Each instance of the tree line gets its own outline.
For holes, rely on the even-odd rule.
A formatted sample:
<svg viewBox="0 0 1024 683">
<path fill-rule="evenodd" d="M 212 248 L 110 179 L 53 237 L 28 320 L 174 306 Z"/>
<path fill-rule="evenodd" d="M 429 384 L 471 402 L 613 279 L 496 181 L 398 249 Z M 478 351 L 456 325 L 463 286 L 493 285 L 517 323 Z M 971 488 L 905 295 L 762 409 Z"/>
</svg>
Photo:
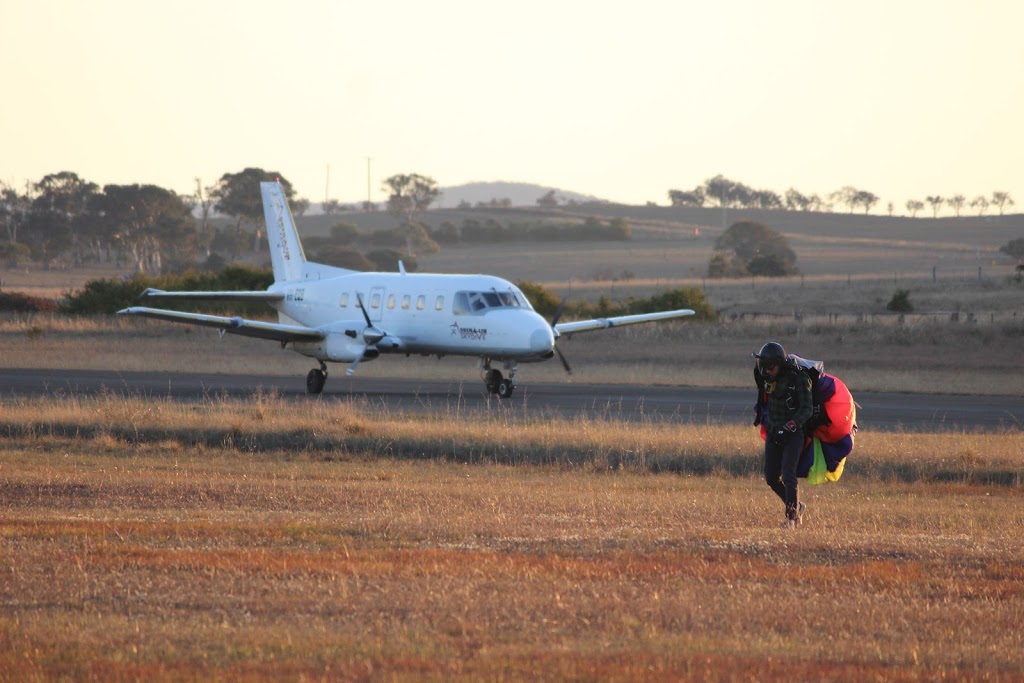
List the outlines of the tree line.
<svg viewBox="0 0 1024 683">
<path fill-rule="evenodd" d="M 278 173 L 249 168 L 237 173 L 225 173 L 216 184 L 205 187 L 197 180 L 197 190 L 187 196 L 152 184 L 105 185 L 101 187 L 69 171 L 50 174 L 20 190 L 7 184 L 0 184 L 0 219 L 8 239 L 0 248 L 0 257 L 9 263 L 29 258 L 40 261 L 46 269 L 57 259 L 64 259 L 77 266 L 86 261 L 128 263 L 139 273 L 160 272 L 175 262 L 193 264 L 197 254 L 204 253 L 208 257 L 216 251 L 236 254 L 262 239 L 263 213 L 259 181 L 280 179 L 290 200 L 294 194 L 291 184 Z M 215 212 L 231 218 L 232 222 L 228 227 L 214 228 L 211 219 Z"/>
<path fill-rule="evenodd" d="M 670 189 L 668 195 L 672 206 L 689 207 L 712 207 L 815 212 L 831 212 L 836 205 L 848 207 L 850 212 L 862 209 L 866 215 L 879 203 L 880 198 L 874 193 L 851 186 L 845 186 L 823 198 L 816 194 L 806 195 L 792 187 L 782 196 L 772 190 L 754 189 L 740 182 L 731 180 L 719 174 L 689 191 Z M 964 195 L 958 194 L 948 197 L 937 195 L 926 197 L 926 202 L 931 206 L 933 217 L 937 217 L 939 210 L 948 205 L 959 218 L 965 206 L 977 211 L 980 217 L 994 207 L 1002 216 L 1006 209 L 1016 204 L 1008 192 L 994 191 L 991 196 L 979 195 L 969 201 Z M 905 203 L 906 210 L 913 218 L 924 209 L 926 203 L 913 198 Z M 890 217 L 894 213 L 895 205 L 889 201 L 887 208 Z"/>
<path fill-rule="evenodd" d="M 195 192 L 186 196 L 154 185 L 107 185 L 102 188 L 68 171 L 48 175 L 36 183 L 28 183 L 23 191 L 0 183 L 0 218 L 8 238 L 0 247 L 0 261 L 10 264 L 33 258 L 47 268 L 57 259 L 77 266 L 87 261 L 132 265 L 136 274 L 184 270 L 203 260 L 213 270 L 263 248 L 265 226 L 260 181 L 279 180 L 294 214 L 301 215 L 309 208 L 309 201 L 295 197 L 291 183 L 278 172 L 248 167 L 239 173 L 225 173 L 216 184 L 205 186 L 197 179 Z M 437 252 L 440 243 L 448 244 L 519 240 L 549 241 L 629 239 L 631 231 L 623 218 L 614 219 L 606 224 L 593 217 L 581 223 L 551 224 L 546 223 L 502 225 L 493 221 L 466 220 L 460 227 L 447 223 L 432 231 L 419 220 L 441 193 L 436 180 L 419 174 L 397 174 L 384 180 L 381 187 L 388 195 L 386 210 L 399 221 L 399 227 L 362 236 L 353 224 L 334 225 L 329 238 L 306 238 L 306 247 L 311 257 L 324 263 L 359 270 L 394 270 L 400 258 L 411 271 L 416 268 L 416 255 Z M 212 221 L 213 216 L 229 217 L 229 225 Z M 356 240 L 369 251 L 354 248 Z"/>
</svg>

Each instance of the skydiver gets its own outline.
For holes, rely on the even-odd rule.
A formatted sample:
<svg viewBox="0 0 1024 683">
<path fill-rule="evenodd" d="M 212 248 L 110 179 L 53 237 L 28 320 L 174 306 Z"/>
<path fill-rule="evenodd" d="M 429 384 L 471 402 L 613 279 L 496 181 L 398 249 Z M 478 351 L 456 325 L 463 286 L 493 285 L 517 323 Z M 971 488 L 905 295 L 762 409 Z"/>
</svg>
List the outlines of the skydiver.
<svg viewBox="0 0 1024 683">
<path fill-rule="evenodd" d="M 811 378 L 785 351 L 780 343 L 769 341 L 751 356 L 756 357 L 755 378 L 759 392 L 754 425 L 759 425 L 763 421 L 766 429 L 764 453 L 764 473 L 767 484 L 785 504 L 785 520 L 781 526 L 787 530 L 799 526 L 805 505 L 799 501 L 797 466 L 805 443 L 804 424 L 813 414 Z"/>
</svg>

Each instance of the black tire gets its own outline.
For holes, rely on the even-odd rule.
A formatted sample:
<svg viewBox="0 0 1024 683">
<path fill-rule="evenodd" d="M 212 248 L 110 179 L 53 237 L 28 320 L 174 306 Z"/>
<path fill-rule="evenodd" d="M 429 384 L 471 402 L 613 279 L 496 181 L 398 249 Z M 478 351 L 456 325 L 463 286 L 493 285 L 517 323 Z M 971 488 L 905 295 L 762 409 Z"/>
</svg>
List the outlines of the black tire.
<svg viewBox="0 0 1024 683">
<path fill-rule="evenodd" d="M 485 387 L 490 394 L 498 393 L 499 385 L 503 379 L 500 371 L 496 369 L 491 369 L 486 373 L 485 380 Z"/>
<path fill-rule="evenodd" d="M 322 393 L 326 380 L 326 376 L 320 369 L 312 369 L 308 374 L 306 380 L 308 394 L 315 395 Z"/>
<path fill-rule="evenodd" d="M 498 385 L 497 392 L 500 398 L 510 398 L 515 388 L 510 379 L 502 379 Z"/>
</svg>

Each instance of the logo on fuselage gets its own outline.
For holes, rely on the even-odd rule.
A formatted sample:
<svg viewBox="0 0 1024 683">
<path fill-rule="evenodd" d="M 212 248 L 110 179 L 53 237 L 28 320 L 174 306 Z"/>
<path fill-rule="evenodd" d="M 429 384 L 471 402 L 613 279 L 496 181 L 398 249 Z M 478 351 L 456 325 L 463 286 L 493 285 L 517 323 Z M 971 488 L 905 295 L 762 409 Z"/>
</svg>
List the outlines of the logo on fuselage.
<svg viewBox="0 0 1024 683">
<path fill-rule="evenodd" d="M 451 326 L 451 335 L 456 337 L 456 335 L 465 340 L 480 341 L 485 341 L 487 336 L 487 328 L 472 328 L 460 327 L 456 321 Z"/>
</svg>

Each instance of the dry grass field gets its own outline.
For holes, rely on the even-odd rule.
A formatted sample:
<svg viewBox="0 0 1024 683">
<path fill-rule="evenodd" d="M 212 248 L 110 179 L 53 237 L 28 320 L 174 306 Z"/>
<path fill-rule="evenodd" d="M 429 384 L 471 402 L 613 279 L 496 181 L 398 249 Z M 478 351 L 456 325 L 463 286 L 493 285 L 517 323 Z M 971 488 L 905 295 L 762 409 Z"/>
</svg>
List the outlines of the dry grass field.
<svg viewBox="0 0 1024 683">
<path fill-rule="evenodd" d="M 626 424 L 610 421 L 529 422 L 498 410 L 474 418 L 390 416 L 356 404 L 294 404 L 269 395 L 192 405 L 108 395 L 88 399 L 3 401 L 0 446 L 0 680 L 654 680 L 1017 681 L 1024 675 L 1024 438 L 1021 433 L 863 434 L 840 483 L 803 489 L 810 513 L 797 532 L 780 531 L 781 507 L 759 478 L 759 442 L 752 428 Z"/>
<path fill-rule="evenodd" d="M 504 410 L 500 401 L 477 415 L 387 415 L 365 404 L 340 401 L 290 402 L 258 390 L 249 400 L 185 403 L 125 396 L 116 387 L 119 369 L 305 375 L 314 362 L 269 343 L 150 321 L 37 315 L 0 318 L 0 366 L 110 370 L 111 392 L 94 398 L 0 399 L 0 682 L 171 680 L 647 680 L 1018 681 L 1024 678 L 1024 432 L 861 433 L 841 482 L 803 490 L 810 514 L 794 534 L 778 529 L 782 509 L 759 476 L 761 443 L 751 427 L 618 422 L 613 419 L 536 419 Z M 716 324 L 685 321 L 587 334 L 559 341 L 576 372 L 568 379 L 556 362 L 521 367 L 519 381 L 621 382 L 702 386 L 750 386 L 750 352 L 771 337 L 806 357 L 821 359 L 854 390 L 1023 395 L 1020 356 L 1024 335 L 1024 289 L 996 248 L 1020 235 L 1021 218 L 923 221 L 791 216 L 780 228 L 794 241 L 804 276 L 787 280 L 703 281 L 717 215 L 650 209 L 636 219 L 636 240 L 627 244 L 519 245 L 449 249 L 421 259 L 421 270 L 485 272 L 539 282 L 574 298 L 646 296 L 669 287 L 699 286 L 723 317 Z M 471 359 L 388 358 L 360 365 L 359 375 L 480 380 Z M 75 271 L 2 271 L 0 287 L 56 298 L 89 279 L 121 274 L 100 268 Z M 902 317 L 884 312 L 895 289 L 908 289 L 916 311 Z"/>
</svg>

